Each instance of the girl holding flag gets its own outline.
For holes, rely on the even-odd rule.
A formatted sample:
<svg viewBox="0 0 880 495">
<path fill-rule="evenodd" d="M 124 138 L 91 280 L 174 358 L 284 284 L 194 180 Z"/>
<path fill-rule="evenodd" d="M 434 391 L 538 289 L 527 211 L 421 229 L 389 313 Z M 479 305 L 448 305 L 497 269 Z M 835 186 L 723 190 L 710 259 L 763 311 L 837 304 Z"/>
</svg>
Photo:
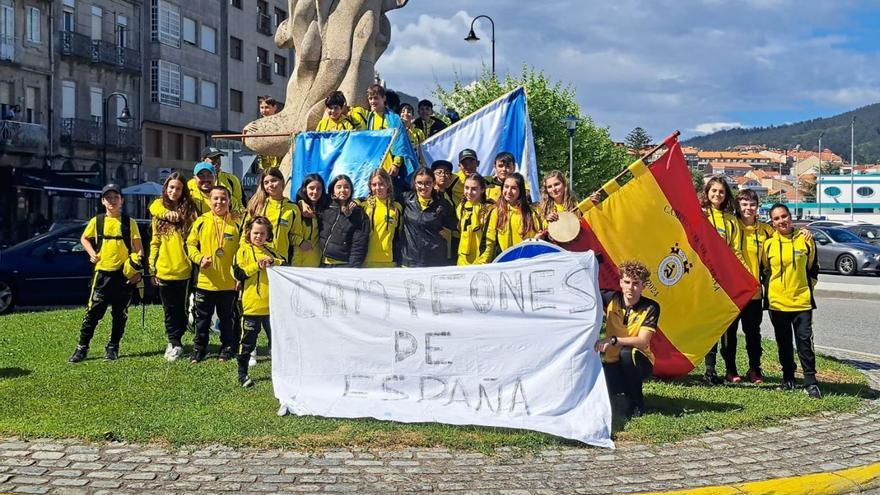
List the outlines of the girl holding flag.
<svg viewBox="0 0 880 495">
<path fill-rule="evenodd" d="M 369 181 L 370 195 L 360 203 L 370 224 L 369 240 L 364 268 L 384 268 L 397 266 L 395 259 L 395 251 L 397 247 L 399 229 L 402 219 L 402 206 L 394 200 L 393 186 L 390 175 L 380 167 L 375 170 L 370 174 Z"/>
<path fill-rule="evenodd" d="M 525 179 L 521 174 L 514 172 L 505 178 L 502 184 L 500 197 L 496 207 L 490 214 L 486 233 L 486 247 L 480 258 L 480 263 L 487 263 L 492 261 L 497 255 L 510 247 L 520 243 L 524 240 L 537 236 L 541 229 L 541 221 L 538 212 L 533 209 L 526 194 Z"/>
</svg>

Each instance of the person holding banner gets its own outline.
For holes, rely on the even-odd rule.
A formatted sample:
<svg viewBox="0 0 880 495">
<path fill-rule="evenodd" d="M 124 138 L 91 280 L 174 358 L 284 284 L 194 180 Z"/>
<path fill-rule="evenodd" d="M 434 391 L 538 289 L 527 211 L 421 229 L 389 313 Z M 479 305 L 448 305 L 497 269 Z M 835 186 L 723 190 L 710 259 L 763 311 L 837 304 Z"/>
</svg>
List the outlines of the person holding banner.
<svg viewBox="0 0 880 495">
<path fill-rule="evenodd" d="M 399 117 L 390 110 L 386 108 L 386 94 L 385 89 L 382 85 L 374 84 L 367 88 L 367 96 L 371 111 L 367 114 L 365 130 L 379 130 L 399 127 L 398 126 Z M 400 169 L 405 167 L 404 159 L 400 156 L 391 156 L 391 164 L 388 170 L 389 176 L 396 177 Z"/>
<path fill-rule="evenodd" d="M 560 212 L 572 211 L 580 217 L 581 213 L 577 206 L 578 202 L 570 188 L 564 175 L 560 170 L 552 170 L 545 175 L 543 180 L 542 197 L 538 209 L 544 224 L 544 228 L 546 228 L 546 224 L 557 220 Z"/>
<path fill-rule="evenodd" d="M 765 243 L 761 251 L 762 282 L 764 287 L 764 307 L 769 310 L 770 319 L 773 326 L 783 375 L 781 388 L 788 391 L 795 390 L 795 365 L 793 351 L 793 340 L 801 363 L 804 379 L 804 391 L 812 398 L 822 398 L 816 377 L 816 363 L 813 345 L 812 312 L 816 307 L 813 291 L 818 279 L 819 268 L 815 244 L 812 238 L 804 237 L 803 230 L 794 228 L 790 211 L 786 205 L 777 203 L 770 210 L 770 216 L 775 232 Z"/>
<path fill-rule="evenodd" d="M 257 338 L 261 328 L 266 332 L 267 337 L 271 343 L 271 330 L 269 316 L 269 286 L 267 270 L 269 266 L 285 264 L 285 260 L 273 251 L 269 246 L 273 239 L 273 227 L 270 219 L 260 215 L 250 218 L 245 227 L 244 240 L 234 259 L 234 268 L 235 278 L 242 284 L 242 336 L 237 356 L 238 383 L 245 388 L 255 385 L 248 375 L 251 358 L 256 348 Z"/>
<path fill-rule="evenodd" d="M 319 267 L 322 255 L 319 243 L 319 221 L 320 215 L 329 204 L 329 198 L 324 192 L 325 186 L 324 181 L 319 174 L 309 174 L 304 179 L 296 194 L 297 204 L 300 214 L 294 221 L 293 250 L 292 266 L 301 267 Z"/>
<path fill-rule="evenodd" d="M 279 254 L 287 263 L 292 257 L 293 245 L 292 240 L 294 223 L 300 215 L 298 206 L 284 196 L 285 180 L 282 172 L 277 168 L 262 169 L 257 182 L 259 186 L 254 195 L 248 203 L 243 224 L 246 224 L 251 219 L 261 216 L 268 218 L 272 224 L 273 238 L 268 245 L 274 252 Z"/>
<path fill-rule="evenodd" d="M 328 187 L 328 194 L 332 199 L 330 205 L 320 213 L 319 235 L 322 254 L 321 267 L 347 267 L 352 268 L 361 267 L 365 260 L 368 247 L 370 228 L 369 221 L 360 205 L 352 199 L 353 185 L 352 180 L 346 175 L 339 175 L 332 180 Z"/>
<path fill-rule="evenodd" d="M 457 206 L 457 216 L 459 223 L 460 240 L 458 248 L 457 265 L 461 266 L 479 263 L 479 258 L 485 247 L 485 234 L 489 217 L 494 205 L 486 202 L 485 197 L 486 183 L 484 177 L 474 172 L 464 180 L 464 200 Z"/>
<path fill-rule="evenodd" d="M 173 172 L 165 181 L 163 185 L 162 196 L 153 201 L 166 213 L 153 217 L 148 268 L 153 286 L 157 287 L 163 308 L 165 328 L 168 342 L 164 357 L 169 362 L 179 359 L 184 354 L 181 339 L 187 327 L 187 302 L 189 290 L 189 283 L 192 273 L 192 264 L 186 253 L 186 238 L 192 224 L 196 218 L 195 206 L 191 199 L 183 176 L 178 172 Z"/>
<path fill-rule="evenodd" d="M 453 206 L 440 194 L 434 188 L 434 175 L 431 170 L 425 167 L 419 167 L 412 176 L 412 191 L 407 191 L 400 197 L 403 208 L 403 238 L 401 254 L 401 265 L 407 267 L 445 266 L 449 263 L 447 240 L 442 235 L 443 229 L 456 230 L 456 220 Z"/>
<path fill-rule="evenodd" d="M 329 131 L 348 131 L 359 130 L 363 126 L 356 126 L 352 119 L 346 114 L 347 104 L 345 96 L 341 91 L 333 91 L 325 100 L 326 112 L 324 116 L 317 125 L 316 131 L 320 132 Z"/>
<path fill-rule="evenodd" d="M 733 214 L 735 207 L 734 199 L 730 188 L 724 176 L 714 176 L 708 180 L 704 187 L 701 197 L 701 205 L 708 219 L 718 233 L 737 256 L 742 260 L 740 250 L 740 236 L 739 223 Z M 705 382 L 711 385 L 721 384 L 724 380 L 717 375 L 716 368 L 718 344 L 716 343 L 710 350 L 705 359 L 705 371 L 704 378 Z M 722 351 L 726 369 L 725 379 L 733 383 L 741 383 L 741 378 L 736 372 L 736 365 L 735 360 L 729 360 L 730 352 Z M 728 345 L 728 336 L 726 332 L 721 339 L 722 348 Z"/>
<path fill-rule="evenodd" d="M 617 267 L 620 275 L 620 291 L 603 291 L 603 300 L 606 306 L 606 317 L 605 338 L 599 339 L 594 346 L 596 352 L 604 353 L 603 364 L 609 395 L 624 394 L 629 401 L 627 417 L 640 417 L 645 410 L 643 391 L 643 383 L 653 372 L 654 356 L 650 348 L 650 342 L 658 325 L 660 314 L 660 305 L 655 301 L 641 295 L 649 280 L 650 272 L 644 264 L 638 261 L 625 261 Z"/>
<path fill-rule="evenodd" d="M 385 268 L 398 266 L 395 260 L 395 254 L 399 249 L 398 245 L 399 233 L 402 217 L 402 206 L 394 198 L 392 181 L 390 175 L 380 167 L 375 170 L 370 174 L 369 181 L 370 195 L 360 203 L 370 223 L 369 241 L 364 268 Z"/>
<path fill-rule="evenodd" d="M 230 210 L 231 196 L 228 189 L 222 186 L 213 186 L 210 195 L 212 210 L 196 219 L 187 238 L 187 252 L 192 262 L 198 265 L 199 269 L 194 297 L 195 313 L 195 330 L 194 345 L 190 359 L 193 364 L 198 363 L 206 357 L 210 326 L 215 309 L 219 318 L 221 345 L 219 360 L 223 362 L 232 358 L 234 351 L 238 346 L 240 336 L 235 333 L 235 320 L 237 316 L 237 300 L 236 281 L 233 275 L 232 266 L 233 259 L 238 249 L 241 233 L 241 221 L 239 216 Z"/>
<path fill-rule="evenodd" d="M 541 220 L 538 212 L 533 209 L 529 201 L 525 186 L 525 179 L 521 174 L 513 172 L 503 182 L 502 192 L 496 206 L 492 211 L 489 217 L 486 233 L 485 249 L 479 259 L 479 263 L 489 263 L 499 254 L 505 250 L 527 239 L 536 237 L 541 230 Z"/>
</svg>

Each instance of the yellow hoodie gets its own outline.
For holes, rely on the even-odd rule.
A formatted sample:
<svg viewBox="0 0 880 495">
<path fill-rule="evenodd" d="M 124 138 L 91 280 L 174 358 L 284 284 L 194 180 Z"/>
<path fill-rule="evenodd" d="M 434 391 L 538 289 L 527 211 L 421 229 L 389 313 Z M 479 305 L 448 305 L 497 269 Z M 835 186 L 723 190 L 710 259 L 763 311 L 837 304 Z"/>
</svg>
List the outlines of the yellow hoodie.
<svg viewBox="0 0 880 495">
<path fill-rule="evenodd" d="M 294 227 L 296 220 L 300 215 L 299 208 L 296 203 L 292 202 L 286 198 L 279 200 L 268 198 L 262 211 L 261 215 L 267 217 L 272 224 L 273 238 L 272 242 L 267 244 L 270 249 L 284 259 L 286 265 L 290 259 L 290 252 L 294 235 Z M 244 227 L 251 218 L 248 214 L 245 218 L 242 224 Z M 246 233 L 243 228 L 241 244 L 244 244 L 244 237 Z"/>
<path fill-rule="evenodd" d="M 184 236 L 178 228 L 172 228 L 164 234 L 159 234 L 157 226 L 159 220 L 152 218 L 152 236 L 150 244 L 150 257 L 149 264 L 150 274 L 162 280 L 171 280 L 176 281 L 189 279 L 192 271 L 192 263 L 187 255 Z"/>
<path fill-rule="evenodd" d="M 756 280 L 760 281 L 761 277 L 760 268 L 760 262 L 761 252 L 767 239 L 773 235 L 775 231 L 771 226 L 763 222 L 759 221 L 752 225 L 746 225 L 738 218 L 740 234 L 740 243 L 739 250 L 746 267 Z M 758 290 L 752 298 L 756 300 L 762 298 L 762 291 Z"/>
<path fill-rule="evenodd" d="M 302 208 L 298 207 L 299 213 L 294 221 L 293 235 L 292 239 L 294 250 L 292 265 L 299 267 L 319 267 L 321 262 L 322 254 L 319 241 L 319 221 L 317 217 L 311 218 L 304 217 L 302 213 Z M 309 242 L 312 248 L 307 251 L 301 249 L 301 245 L 305 242 Z"/>
<path fill-rule="evenodd" d="M 367 253 L 364 264 L 364 268 L 373 268 L 392 267 L 396 266 L 394 260 L 394 239 L 402 220 L 402 207 L 397 201 L 382 200 L 372 197 L 364 200 L 360 203 L 370 222 L 370 229 Z"/>
<path fill-rule="evenodd" d="M 771 310 L 791 312 L 810 310 L 814 308 L 813 289 L 818 280 L 818 264 L 814 241 L 805 239 L 802 231 L 795 229 L 791 235 L 782 235 L 778 231 L 766 240 L 761 253 L 762 280 L 764 287 L 765 307 Z"/>
<path fill-rule="evenodd" d="M 523 234 L 521 232 L 523 224 L 523 217 L 519 209 L 508 206 L 508 218 L 507 225 L 502 229 L 498 229 L 498 205 L 490 213 L 485 237 L 485 249 L 479 259 L 478 264 L 489 263 L 499 254 L 510 247 L 536 236 L 541 228 L 541 220 L 536 211 L 530 207 L 527 213 L 532 216 L 532 228 Z"/>
<path fill-rule="evenodd" d="M 235 280 L 232 269 L 233 259 L 239 248 L 241 225 L 241 220 L 233 214 L 228 214 L 225 219 L 216 216 L 213 212 L 209 212 L 196 219 L 187 238 L 187 253 L 192 262 L 199 265 L 204 257 L 212 256 L 212 264 L 206 268 L 200 268 L 196 285 L 198 289 L 213 291 L 229 291 L 235 289 Z M 222 248 L 222 255 L 217 251 Z"/>
<path fill-rule="evenodd" d="M 282 258 L 266 247 L 258 247 L 243 242 L 235 257 L 234 263 L 236 268 L 240 271 L 240 276 L 244 276 L 242 297 L 243 315 L 248 316 L 260 316 L 269 314 L 269 284 L 266 269 L 260 269 L 258 262 L 261 258 L 269 257 L 273 259 L 273 265 L 280 266 L 285 262 Z"/>
<path fill-rule="evenodd" d="M 457 211 L 460 239 L 458 250 L 457 265 L 468 265 L 480 263 L 480 256 L 482 252 L 488 221 L 493 205 L 484 203 L 473 203 L 469 200 L 459 204 Z"/>
</svg>

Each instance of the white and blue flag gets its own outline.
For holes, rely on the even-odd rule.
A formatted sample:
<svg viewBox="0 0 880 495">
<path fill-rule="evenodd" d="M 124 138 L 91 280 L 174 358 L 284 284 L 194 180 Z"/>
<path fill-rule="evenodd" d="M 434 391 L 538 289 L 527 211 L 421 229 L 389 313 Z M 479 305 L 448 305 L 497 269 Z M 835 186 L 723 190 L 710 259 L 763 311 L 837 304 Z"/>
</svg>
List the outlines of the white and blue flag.
<svg viewBox="0 0 880 495">
<path fill-rule="evenodd" d="M 494 174 L 494 159 L 497 154 L 504 151 L 512 153 L 516 161 L 517 171 L 524 176 L 531 192 L 533 202 L 540 200 L 540 191 L 531 122 L 527 110 L 525 89 L 520 87 L 488 104 L 480 109 L 426 140 L 421 146 L 425 162 L 429 165 L 437 160 L 447 160 L 453 163 L 457 171 L 458 153 L 462 150 L 468 148 L 475 151 L 480 160 L 479 173 L 487 177 Z"/>
</svg>

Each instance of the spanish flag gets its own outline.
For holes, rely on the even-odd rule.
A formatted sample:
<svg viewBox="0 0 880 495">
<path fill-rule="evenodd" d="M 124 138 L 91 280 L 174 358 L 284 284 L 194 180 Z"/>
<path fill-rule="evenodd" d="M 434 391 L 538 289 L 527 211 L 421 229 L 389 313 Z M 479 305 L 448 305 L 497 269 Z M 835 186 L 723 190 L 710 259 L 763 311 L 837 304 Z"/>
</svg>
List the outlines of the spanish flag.
<svg viewBox="0 0 880 495">
<path fill-rule="evenodd" d="M 656 358 L 654 374 L 660 377 L 672 377 L 687 374 L 700 362 L 756 292 L 759 285 L 706 219 L 697 199 L 687 165 L 676 136 L 672 134 L 665 142 L 667 152 L 648 167 L 641 159 L 628 167 L 633 179 L 621 186 L 615 179 L 602 186 L 607 198 L 595 206 L 589 201 L 580 204 L 584 214 L 581 236 L 573 242 L 579 246 L 566 246 L 573 250 L 591 249 L 601 254 L 600 285 L 603 289 L 620 290 L 616 263 L 632 259 L 641 261 L 652 271 L 651 279 L 643 294 L 658 302 L 661 308 L 659 327 L 651 342 L 651 348 Z"/>
</svg>

